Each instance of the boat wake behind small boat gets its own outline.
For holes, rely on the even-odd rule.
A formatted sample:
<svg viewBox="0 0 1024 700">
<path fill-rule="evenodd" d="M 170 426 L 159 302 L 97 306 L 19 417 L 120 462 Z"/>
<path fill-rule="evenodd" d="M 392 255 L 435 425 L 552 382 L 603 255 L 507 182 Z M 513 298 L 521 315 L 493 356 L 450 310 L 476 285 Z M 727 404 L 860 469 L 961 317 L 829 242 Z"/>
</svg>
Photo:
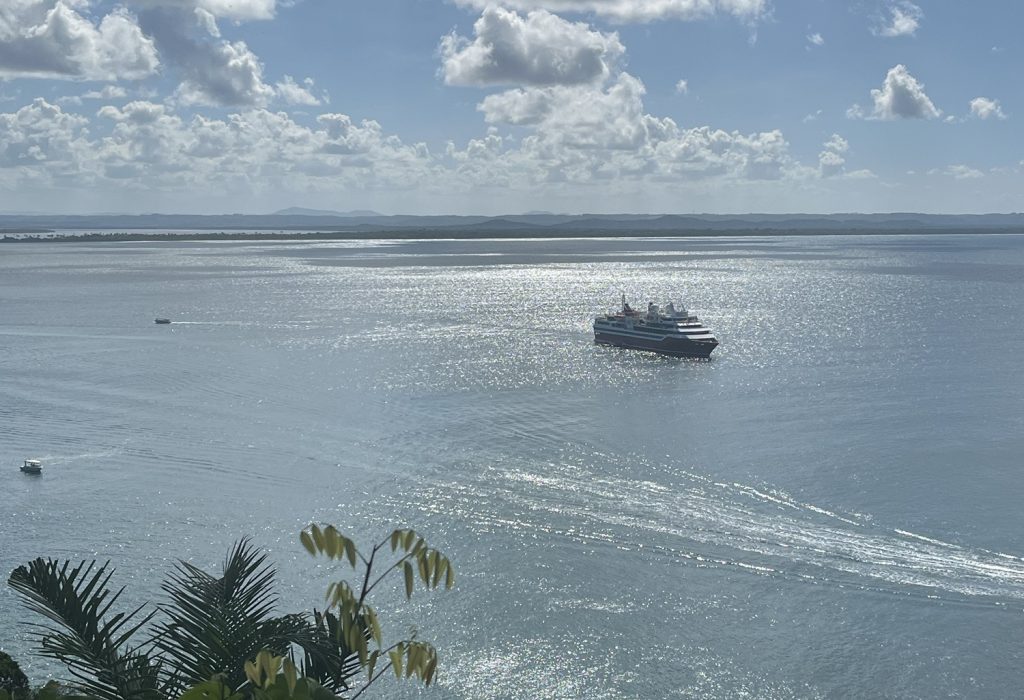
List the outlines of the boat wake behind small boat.
<svg viewBox="0 0 1024 700">
<path fill-rule="evenodd" d="M 41 474 L 42 470 L 42 464 L 40 460 L 34 459 L 25 459 L 20 469 L 22 472 L 30 474 Z"/>
<path fill-rule="evenodd" d="M 593 325 L 596 343 L 634 349 L 646 350 L 671 356 L 707 359 L 719 344 L 712 331 L 704 326 L 696 316 L 690 314 L 684 309 L 677 310 L 671 302 L 662 307 L 650 302 L 646 314 L 633 310 L 622 296 L 622 311 L 609 313 L 595 318 Z"/>
</svg>

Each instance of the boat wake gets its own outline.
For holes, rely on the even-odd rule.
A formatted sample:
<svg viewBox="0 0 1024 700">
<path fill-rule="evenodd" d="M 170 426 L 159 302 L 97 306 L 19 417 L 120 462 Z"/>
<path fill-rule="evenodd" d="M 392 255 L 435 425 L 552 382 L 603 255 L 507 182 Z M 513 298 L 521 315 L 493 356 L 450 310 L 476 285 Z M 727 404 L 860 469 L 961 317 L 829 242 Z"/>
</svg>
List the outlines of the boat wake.
<svg viewBox="0 0 1024 700">
<path fill-rule="evenodd" d="M 122 444 L 105 449 L 80 453 L 71 455 L 49 454 L 43 455 L 39 458 L 47 465 L 69 465 L 84 460 L 95 460 L 113 457 L 124 453 L 127 447 L 129 441 L 125 440 Z"/>
<path fill-rule="evenodd" d="M 695 473 L 644 464 L 649 481 L 595 474 L 582 462 L 460 470 L 456 479 L 435 477 L 403 503 L 466 522 L 481 532 L 503 531 L 568 538 L 589 545 L 604 543 L 622 550 L 643 552 L 703 567 L 727 567 L 757 575 L 804 581 L 808 583 L 963 602 L 1005 605 L 1024 601 L 1024 559 L 1015 555 L 966 546 L 879 524 L 864 515 L 837 512 L 792 498 L 785 493 L 743 484 L 721 482 Z M 600 454 L 601 465 L 626 458 Z"/>
</svg>

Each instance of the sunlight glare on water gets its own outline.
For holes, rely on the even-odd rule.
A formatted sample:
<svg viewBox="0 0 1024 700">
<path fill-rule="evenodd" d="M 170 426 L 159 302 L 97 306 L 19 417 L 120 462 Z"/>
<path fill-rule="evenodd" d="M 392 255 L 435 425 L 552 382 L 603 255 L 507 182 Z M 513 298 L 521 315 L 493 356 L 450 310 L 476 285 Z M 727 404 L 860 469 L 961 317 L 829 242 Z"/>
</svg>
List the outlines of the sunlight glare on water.
<svg viewBox="0 0 1024 700">
<path fill-rule="evenodd" d="M 318 606 L 331 571 L 304 556 L 295 533 L 312 519 L 332 522 L 365 543 L 397 526 L 413 526 L 451 556 L 460 574 L 455 592 L 379 602 L 396 635 L 414 629 L 439 647 L 443 665 L 436 690 L 389 686 L 389 697 L 502 698 L 622 698 L 1007 697 L 1024 682 L 1024 559 L 1020 456 L 1024 449 L 1024 388 L 1015 377 L 1024 346 L 1024 237 L 946 236 L 461 241 L 10 244 L 0 260 L 0 459 L 3 474 L 0 564 L 8 570 L 36 556 L 112 558 L 128 604 L 160 599 L 159 578 L 179 557 L 214 568 L 234 539 L 251 533 L 280 566 L 284 609 Z M 722 342 L 710 362 L 682 360 L 594 345 L 592 316 L 616 306 L 622 293 L 635 304 L 671 300 L 701 316 Z M 28 616 L 7 589 L 0 596 L 0 640 L 36 678 L 57 670 L 29 654 Z M 45 460 L 44 476 L 30 480 L 15 469 L 26 456 Z"/>
</svg>

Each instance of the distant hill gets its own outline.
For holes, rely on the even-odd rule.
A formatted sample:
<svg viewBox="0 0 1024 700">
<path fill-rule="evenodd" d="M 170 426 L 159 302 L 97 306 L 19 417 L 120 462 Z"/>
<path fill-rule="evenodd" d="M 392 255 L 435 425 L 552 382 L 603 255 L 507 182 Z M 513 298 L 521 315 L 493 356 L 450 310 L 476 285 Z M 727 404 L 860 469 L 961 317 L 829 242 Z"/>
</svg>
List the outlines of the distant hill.
<svg viewBox="0 0 1024 700">
<path fill-rule="evenodd" d="M 343 217 L 379 217 L 383 215 L 371 210 L 355 210 L 343 212 L 332 210 L 323 210 L 298 207 L 291 207 L 274 212 L 271 216 L 307 216 L 328 217 L 332 216 Z"/>
<path fill-rule="evenodd" d="M 306 232 L 352 238 L 454 238 L 647 236 L 762 235 L 889 233 L 947 233 L 994 232 L 1024 233 L 1024 213 L 965 215 L 945 215 L 910 213 L 768 214 L 711 215 L 707 214 L 575 214 L 523 214 L 496 216 L 440 215 L 382 215 L 372 212 L 330 212 L 292 207 L 270 215 L 227 214 L 223 215 L 165 214 L 128 215 L 0 215 L 0 230 L 7 233 L 52 230 L 76 233 L 91 231 L 129 236 L 131 231 L 147 231 L 146 236 L 157 237 L 179 232 L 201 231 L 233 236 L 233 232 L 257 232 L 261 235 Z"/>
</svg>

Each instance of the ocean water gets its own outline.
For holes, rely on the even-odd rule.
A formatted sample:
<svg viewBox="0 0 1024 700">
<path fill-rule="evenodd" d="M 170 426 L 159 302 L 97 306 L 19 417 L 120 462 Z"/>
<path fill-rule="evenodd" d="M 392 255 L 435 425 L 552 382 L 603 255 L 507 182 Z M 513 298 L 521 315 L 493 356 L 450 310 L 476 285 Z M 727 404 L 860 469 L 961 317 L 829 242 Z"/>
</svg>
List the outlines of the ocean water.
<svg viewBox="0 0 1024 700">
<path fill-rule="evenodd" d="M 49 243 L 6 244 L 0 248 L 0 563 L 4 574 L 35 556 L 112 559 L 125 604 L 161 600 L 159 582 L 179 558 L 215 569 L 234 540 L 249 534 L 280 566 L 281 611 L 317 607 L 327 583 L 346 573 L 307 557 L 296 533 L 311 520 L 330 522 L 367 544 L 398 526 L 413 526 L 452 558 L 460 574 L 455 591 L 417 594 L 409 605 L 388 591 L 376 602 L 393 636 L 414 633 L 438 646 L 442 668 L 432 690 L 388 680 L 379 697 L 468 698 L 1002 698 L 1018 696 L 1024 679 L 1024 236 L 919 235 L 521 241 Z M 672 299 L 698 313 L 723 342 L 709 363 L 594 346 L 590 318 L 617 303 L 621 291 L 636 302 Z M 0 593 L 0 643 L 38 680 L 60 669 L 33 657 L 29 615 L 6 587 Z M 34 479 L 16 469 L 26 456 L 44 459 L 46 473 Z"/>
</svg>

